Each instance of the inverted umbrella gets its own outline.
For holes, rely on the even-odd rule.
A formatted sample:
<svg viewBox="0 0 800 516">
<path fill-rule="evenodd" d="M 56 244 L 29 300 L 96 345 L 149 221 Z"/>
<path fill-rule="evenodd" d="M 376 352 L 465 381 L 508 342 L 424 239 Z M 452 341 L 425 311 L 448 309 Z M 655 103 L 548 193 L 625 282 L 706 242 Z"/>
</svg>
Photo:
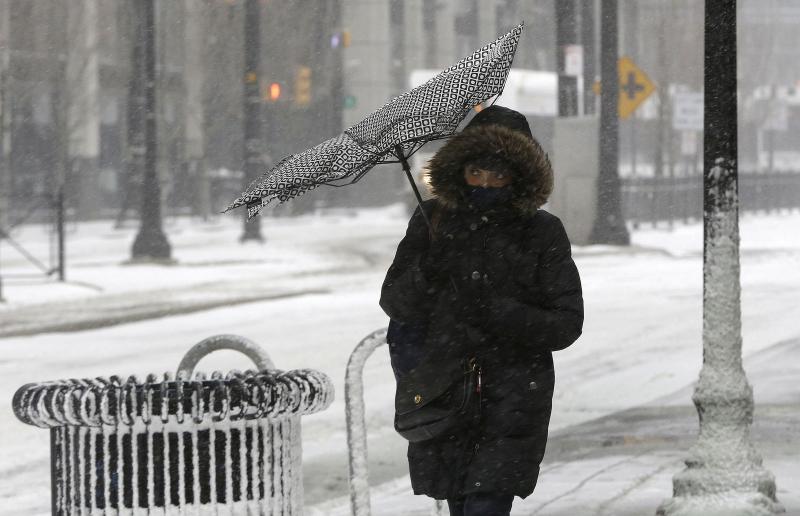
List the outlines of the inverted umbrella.
<svg viewBox="0 0 800 516">
<path fill-rule="evenodd" d="M 298 196 L 323 184 L 339 185 L 355 183 L 376 164 L 401 163 L 420 205 L 422 200 L 411 175 L 407 159 L 426 142 L 451 136 L 465 116 L 476 106 L 502 93 L 523 27 L 520 23 L 516 28 L 440 73 L 425 83 L 393 99 L 339 135 L 302 152 L 285 157 L 270 170 L 249 185 L 245 192 L 229 205 L 226 211 L 245 205 L 250 219 L 276 198 L 281 203 Z"/>
</svg>

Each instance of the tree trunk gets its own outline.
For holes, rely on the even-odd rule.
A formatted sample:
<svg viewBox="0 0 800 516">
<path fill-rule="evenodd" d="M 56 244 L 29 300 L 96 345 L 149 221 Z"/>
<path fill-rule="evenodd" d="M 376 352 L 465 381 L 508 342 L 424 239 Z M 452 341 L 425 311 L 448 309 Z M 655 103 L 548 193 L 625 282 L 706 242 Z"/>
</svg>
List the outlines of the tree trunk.
<svg viewBox="0 0 800 516">
<path fill-rule="evenodd" d="M 724 515 L 728 516 L 767 515 L 784 511 L 776 499 L 776 489 L 773 475 L 762 467 L 762 462 L 750 439 L 753 410 L 752 390 L 742 368 L 738 208 L 736 36 L 736 0 L 707 0 L 705 17 L 705 68 L 704 216 L 703 364 L 693 398 L 700 420 L 699 436 L 686 461 L 687 468 L 673 478 L 674 497 L 658 508 L 658 515 Z"/>
</svg>

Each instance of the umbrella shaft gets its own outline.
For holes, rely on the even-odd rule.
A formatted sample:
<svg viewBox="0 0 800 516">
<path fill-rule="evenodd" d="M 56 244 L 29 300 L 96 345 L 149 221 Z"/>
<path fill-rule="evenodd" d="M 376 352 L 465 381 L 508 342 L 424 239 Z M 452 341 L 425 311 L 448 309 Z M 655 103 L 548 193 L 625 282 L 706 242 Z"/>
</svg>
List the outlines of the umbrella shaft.
<svg viewBox="0 0 800 516">
<path fill-rule="evenodd" d="M 430 221 L 422 206 L 423 200 L 414 180 L 407 160 L 402 150 L 402 147 L 398 145 L 395 148 L 397 156 L 401 163 L 403 169 L 415 195 L 422 215 L 430 231 L 431 235 L 433 235 L 433 229 Z"/>
</svg>

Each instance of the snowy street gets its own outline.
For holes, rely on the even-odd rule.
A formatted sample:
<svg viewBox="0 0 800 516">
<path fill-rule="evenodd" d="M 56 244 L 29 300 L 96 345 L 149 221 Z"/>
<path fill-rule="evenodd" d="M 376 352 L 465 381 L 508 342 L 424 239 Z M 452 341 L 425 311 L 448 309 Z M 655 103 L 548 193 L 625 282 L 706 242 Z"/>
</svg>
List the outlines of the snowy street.
<svg viewBox="0 0 800 516">
<path fill-rule="evenodd" d="M 344 371 L 350 352 L 364 335 L 388 323 L 377 303 L 381 282 L 406 225 L 406 214 L 399 206 L 287 218 L 262 218 L 266 244 L 239 245 L 240 220 L 226 217 L 210 222 L 176 218 L 166 225 L 178 264 L 165 266 L 125 264 L 135 229 L 112 230 L 110 223 L 86 223 L 69 228 L 67 284 L 4 279 L 3 293 L 8 302 L 0 307 L 0 504 L 4 515 L 49 514 L 49 432 L 18 423 L 11 410 L 12 394 L 25 383 L 65 378 L 173 372 L 186 349 L 207 336 L 223 333 L 241 334 L 264 346 L 279 369 L 315 368 L 331 376 L 338 396 L 329 410 L 303 419 L 304 474 L 307 514 L 349 514 L 344 409 Z M 694 438 L 698 421 L 689 397 L 701 366 L 702 226 L 695 223 L 670 229 L 644 227 L 632 232 L 633 246 L 626 248 L 595 246 L 573 248 L 583 285 L 587 313 L 582 337 L 572 347 L 555 354 L 557 376 L 550 441 L 536 492 L 524 502 L 517 501 L 511 514 L 590 515 L 654 514 L 657 503 L 671 495 L 671 481 Z M 745 367 L 756 398 L 754 441 L 776 479 L 779 498 L 790 514 L 800 514 L 800 418 L 800 239 L 800 213 L 746 216 L 742 220 L 742 306 Z M 373 515 L 426 514 L 432 505 L 428 499 L 412 496 L 408 484 L 405 443 L 392 429 L 394 382 L 386 350 L 380 348 L 366 364 L 365 383 Z M 223 351 L 203 361 L 197 369 L 207 371 L 250 367 L 245 358 Z M 5 249 L 0 259 L 2 275 L 27 271 L 23 261 Z M 33 226 L 16 236 L 24 242 L 45 241 Z"/>
</svg>

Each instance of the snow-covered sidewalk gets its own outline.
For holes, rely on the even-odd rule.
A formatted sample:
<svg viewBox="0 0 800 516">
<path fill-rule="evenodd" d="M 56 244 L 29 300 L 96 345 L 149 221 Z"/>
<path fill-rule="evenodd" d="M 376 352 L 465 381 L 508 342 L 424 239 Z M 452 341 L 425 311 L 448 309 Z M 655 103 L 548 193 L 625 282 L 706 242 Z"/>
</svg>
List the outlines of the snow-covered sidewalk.
<svg viewBox="0 0 800 516">
<path fill-rule="evenodd" d="M 240 221 L 228 218 L 206 223 L 183 219 L 171 222 L 168 229 L 177 265 L 125 265 L 134 230 L 114 231 L 107 222 L 73 227 L 67 277 L 76 284 L 4 282 L 4 295 L 10 302 L 0 308 L 0 333 L 16 324 L 24 327 L 19 336 L 0 339 L 0 503 L 4 514 L 43 514 L 49 512 L 48 433 L 16 422 L 9 404 L 14 391 L 24 383 L 60 378 L 172 371 L 189 346 L 214 333 L 239 333 L 264 345 L 279 368 L 314 367 L 332 376 L 338 397 L 328 411 L 305 418 L 303 430 L 307 505 L 319 514 L 347 512 L 343 377 L 348 355 L 363 336 L 387 323 L 377 304 L 380 283 L 407 222 L 399 206 L 384 209 L 282 219 L 263 219 L 267 244 L 239 246 Z M 658 502 L 671 493 L 671 475 L 678 471 L 697 424 L 686 389 L 697 377 L 701 362 L 702 227 L 695 224 L 668 229 L 644 228 L 634 233 L 631 248 L 587 247 L 573 250 L 583 279 L 587 313 L 583 337 L 572 347 L 556 354 L 557 383 L 551 427 L 553 436 L 536 492 L 513 512 L 525 515 L 551 500 L 538 514 L 595 514 L 599 503 L 611 514 L 652 514 Z M 799 495 L 800 461 L 778 445 L 771 447 L 775 433 L 758 429 L 784 408 L 768 409 L 767 405 L 794 407 L 784 411 L 797 414 L 796 359 L 773 353 L 780 343 L 793 342 L 800 333 L 800 214 L 746 217 L 742 222 L 743 335 L 746 364 L 757 402 L 755 438 L 769 468 L 776 473 L 780 499 L 787 504 Z M 404 442 L 392 430 L 393 381 L 386 351 L 379 349 L 364 368 L 374 514 L 410 514 L 430 508 L 425 498 L 411 496 L 407 486 Z M 200 370 L 246 368 L 244 359 L 225 352 L 202 361 Z M 4 249 L 0 271 L 23 270 L 24 264 Z M 660 437 L 666 422 L 679 421 L 679 438 Z M 760 360 L 777 364 L 778 369 L 764 375 L 754 369 Z M 28 228 L 19 238 L 35 244 L 37 228 Z M 613 418 L 622 418 L 617 428 L 606 427 Z M 607 501 L 628 488 L 630 493 L 611 502 Z M 653 450 L 635 455 L 653 441 Z M 648 435 L 644 443 L 628 435 Z M 663 398 L 678 391 L 676 401 Z M 593 432 L 608 438 L 588 439 Z"/>
<path fill-rule="evenodd" d="M 534 494 L 527 499 L 515 501 L 512 515 L 583 516 L 641 516 L 655 513 L 655 508 L 672 494 L 672 476 L 683 469 L 688 449 L 695 441 L 698 425 L 697 414 L 693 406 L 688 405 L 691 389 L 687 387 L 650 403 L 561 429 L 551 434 L 538 485 Z M 752 435 L 766 466 L 777 478 L 778 496 L 788 515 L 800 514 L 800 435 L 800 385 L 796 380 L 800 375 L 800 338 L 778 344 L 745 361 L 751 382 L 760 386 Z M 433 506 L 431 499 L 411 496 L 408 476 L 373 487 L 371 500 L 374 516 L 429 515 Z M 350 515 L 349 500 L 343 497 L 310 508 L 310 515 Z"/>
</svg>

